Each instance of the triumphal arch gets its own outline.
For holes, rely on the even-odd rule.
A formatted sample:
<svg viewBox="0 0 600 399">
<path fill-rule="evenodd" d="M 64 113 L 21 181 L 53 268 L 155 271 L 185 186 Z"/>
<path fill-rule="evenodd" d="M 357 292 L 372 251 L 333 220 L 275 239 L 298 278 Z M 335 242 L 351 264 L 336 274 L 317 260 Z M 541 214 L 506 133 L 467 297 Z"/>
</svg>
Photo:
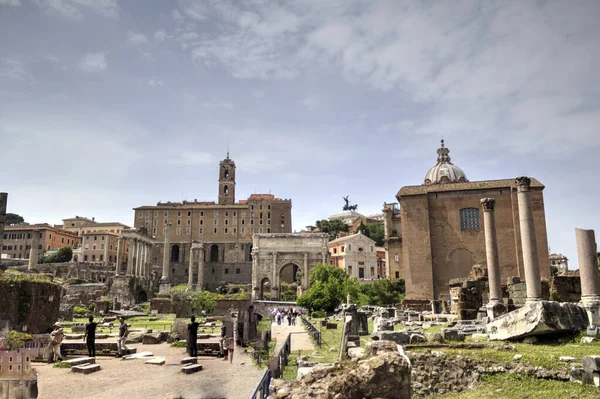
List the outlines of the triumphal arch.
<svg viewBox="0 0 600 399">
<path fill-rule="evenodd" d="M 253 300 L 268 299 L 281 299 L 281 290 L 282 282 L 297 285 L 300 294 L 310 286 L 309 276 L 310 272 L 317 263 L 328 263 L 328 233 L 281 233 L 279 234 L 254 234 L 252 252 L 252 274 Z"/>
</svg>

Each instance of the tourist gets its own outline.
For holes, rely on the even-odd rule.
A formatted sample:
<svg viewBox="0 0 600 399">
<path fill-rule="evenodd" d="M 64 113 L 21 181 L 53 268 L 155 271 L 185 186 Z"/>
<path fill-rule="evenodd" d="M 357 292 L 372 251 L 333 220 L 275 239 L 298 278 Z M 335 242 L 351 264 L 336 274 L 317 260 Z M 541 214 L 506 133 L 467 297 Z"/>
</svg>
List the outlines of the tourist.
<svg viewBox="0 0 600 399">
<path fill-rule="evenodd" d="M 119 329 L 118 350 L 117 358 L 121 358 L 125 353 L 125 355 L 129 354 L 129 350 L 126 346 L 126 342 L 129 331 L 128 330 L 129 326 L 125 323 L 125 319 L 122 315 L 119 319 L 120 323 Z"/>
<path fill-rule="evenodd" d="M 221 327 L 221 337 L 219 342 L 220 344 L 220 352 L 221 354 L 224 358 L 226 361 L 225 341 L 226 337 L 226 327 L 224 323 L 223 323 Z"/>
<path fill-rule="evenodd" d="M 95 357 L 95 338 L 97 323 L 93 322 L 93 316 L 89 316 L 89 323 L 86 324 L 85 329 L 85 333 L 83 339 L 87 343 L 88 355 L 90 357 Z"/>
<path fill-rule="evenodd" d="M 62 357 L 61 354 L 60 349 L 64 336 L 63 330 L 57 321 L 54 325 L 54 329 L 50 335 L 50 340 L 51 352 L 49 358 L 49 363 L 53 363 L 56 361 L 62 361 Z"/>
<path fill-rule="evenodd" d="M 188 324 L 188 343 L 189 355 L 192 357 L 197 357 L 197 340 L 199 323 L 195 321 L 195 316 L 191 315 L 191 323 Z"/>
<path fill-rule="evenodd" d="M 225 344 L 227 351 L 230 363 L 231 364 L 233 359 L 234 347 L 235 343 L 233 337 L 232 339 L 231 337 L 226 339 L 226 343 Z M 224 359 L 227 360 L 227 357 Z"/>
</svg>

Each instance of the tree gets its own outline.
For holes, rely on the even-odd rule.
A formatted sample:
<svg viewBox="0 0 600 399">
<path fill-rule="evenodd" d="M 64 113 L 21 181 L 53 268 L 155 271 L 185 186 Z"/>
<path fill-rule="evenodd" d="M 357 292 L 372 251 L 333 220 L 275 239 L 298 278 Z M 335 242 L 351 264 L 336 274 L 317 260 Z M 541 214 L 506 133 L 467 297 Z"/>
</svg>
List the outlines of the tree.
<svg viewBox="0 0 600 399">
<path fill-rule="evenodd" d="M 45 256 L 40 259 L 40 263 L 61 263 L 70 262 L 73 256 L 73 252 L 71 246 L 60 248 L 55 254 Z"/>
<path fill-rule="evenodd" d="M 382 279 L 369 284 L 363 284 L 361 287 L 361 292 L 368 297 L 368 305 L 392 305 L 400 302 L 405 292 L 405 284 L 403 279 L 395 280 Z"/>
<path fill-rule="evenodd" d="M 365 226 L 361 221 L 361 226 L 364 226 L 364 231 L 361 230 L 366 236 L 375 241 L 376 245 L 380 247 L 384 245 L 384 240 L 385 236 L 384 229 L 384 225 L 381 223 L 367 223 Z M 359 226 L 359 231 L 361 228 Z"/>
<path fill-rule="evenodd" d="M 358 228 L 358 232 L 359 232 L 364 235 L 368 236 L 367 230 L 366 226 L 362 220 Z"/>
<path fill-rule="evenodd" d="M 26 340 L 32 339 L 31 335 L 25 333 L 21 333 L 16 331 L 9 331 L 7 332 L 3 332 L 0 336 L 0 341 L 11 351 L 19 349 L 23 347 Z"/>
<path fill-rule="evenodd" d="M 349 227 L 343 220 L 339 219 L 335 219 L 330 221 L 325 219 L 316 222 L 316 226 L 321 232 L 328 233 L 330 241 L 336 238 L 339 232 L 349 232 Z"/>
<path fill-rule="evenodd" d="M 297 299 L 297 304 L 312 311 L 319 310 L 332 311 L 346 300 L 347 295 L 350 294 L 352 300 L 356 302 L 360 293 L 357 287 L 358 281 L 350 278 L 343 269 L 327 264 L 317 264 L 311 271 L 310 278 L 311 286 L 304 294 Z"/>
<path fill-rule="evenodd" d="M 24 223 L 24 218 L 21 216 L 17 214 L 12 213 L 8 213 L 6 214 L 5 223 L 7 225 L 14 225 L 22 223 Z"/>
</svg>

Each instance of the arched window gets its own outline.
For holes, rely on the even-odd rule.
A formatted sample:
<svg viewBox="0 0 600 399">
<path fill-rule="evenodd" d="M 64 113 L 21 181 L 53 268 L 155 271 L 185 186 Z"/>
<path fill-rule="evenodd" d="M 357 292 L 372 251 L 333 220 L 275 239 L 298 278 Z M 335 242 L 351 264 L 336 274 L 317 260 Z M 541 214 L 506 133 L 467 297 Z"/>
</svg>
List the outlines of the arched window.
<svg viewBox="0 0 600 399">
<path fill-rule="evenodd" d="M 224 177 L 227 178 L 229 177 L 229 170 L 227 169 L 225 169 L 224 173 Z"/>
<path fill-rule="evenodd" d="M 210 253 L 210 262 L 218 262 L 219 252 L 219 250 L 218 245 L 214 244 L 211 246 Z"/>
<path fill-rule="evenodd" d="M 228 194 L 229 192 L 228 187 L 226 184 L 224 187 L 223 193 L 224 191 L 224 194 Z"/>
<path fill-rule="evenodd" d="M 171 254 L 170 261 L 173 262 L 178 262 L 179 260 L 179 254 L 180 250 L 179 245 L 176 244 L 172 246 L 171 250 Z"/>
<path fill-rule="evenodd" d="M 478 208 L 464 208 L 460 210 L 460 216 L 461 230 L 466 231 L 476 231 L 480 230 L 480 217 Z"/>
</svg>

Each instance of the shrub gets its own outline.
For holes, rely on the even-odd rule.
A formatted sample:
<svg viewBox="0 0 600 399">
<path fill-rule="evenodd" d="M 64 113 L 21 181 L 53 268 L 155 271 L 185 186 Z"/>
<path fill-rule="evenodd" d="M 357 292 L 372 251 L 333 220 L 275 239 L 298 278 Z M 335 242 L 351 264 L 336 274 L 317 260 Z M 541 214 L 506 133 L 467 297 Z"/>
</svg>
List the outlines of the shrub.
<svg viewBox="0 0 600 399">
<path fill-rule="evenodd" d="M 71 365 L 72 364 L 61 361 L 57 361 L 59 362 L 54 363 L 54 367 L 57 368 L 71 368 Z"/>
<path fill-rule="evenodd" d="M 314 318 L 325 318 L 327 316 L 327 312 L 325 311 L 314 311 L 311 313 L 311 317 Z"/>
<path fill-rule="evenodd" d="M 183 348 L 187 347 L 187 342 L 184 340 L 180 340 L 173 342 L 171 345 L 171 347 L 179 348 Z"/>
<path fill-rule="evenodd" d="M 79 317 L 84 317 L 88 315 L 89 311 L 89 309 L 84 307 L 74 306 L 73 309 L 73 315 Z"/>
</svg>

